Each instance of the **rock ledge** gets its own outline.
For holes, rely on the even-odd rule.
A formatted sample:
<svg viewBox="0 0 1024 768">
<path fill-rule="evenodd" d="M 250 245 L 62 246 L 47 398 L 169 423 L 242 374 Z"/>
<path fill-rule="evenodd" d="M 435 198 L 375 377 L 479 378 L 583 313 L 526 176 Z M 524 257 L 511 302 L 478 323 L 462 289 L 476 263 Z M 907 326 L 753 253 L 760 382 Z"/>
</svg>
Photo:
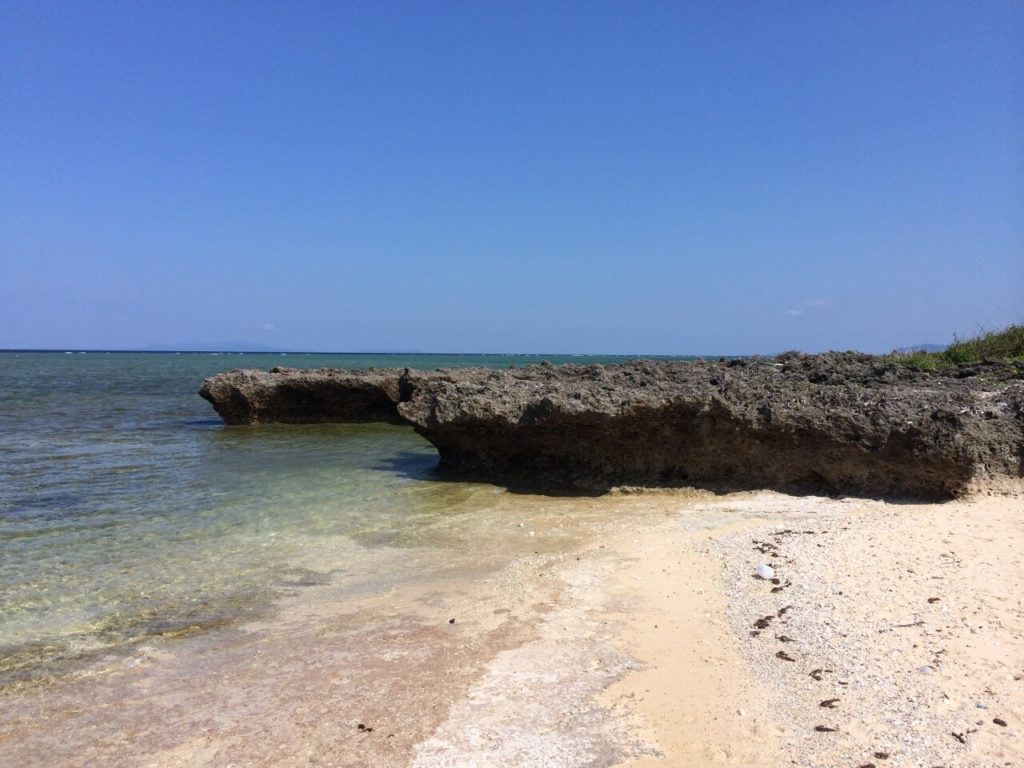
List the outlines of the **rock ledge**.
<svg viewBox="0 0 1024 768">
<path fill-rule="evenodd" d="M 380 421 L 410 425 L 438 448 L 441 476 L 495 482 L 514 489 L 596 493 L 618 485 L 699 486 L 725 490 L 764 488 L 863 495 L 947 498 L 1020 480 L 1024 472 L 1024 365 L 989 362 L 941 373 L 926 373 L 885 359 L 853 353 L 789 354 L 775 358 L 682 362 L 637 361 L 611 366 L 532 366 L 502 370 L 476 368 L 417 371 L 406 369 L 233 371 L 206 379 L 200 391 L 228 424 Z"/>
</svg>

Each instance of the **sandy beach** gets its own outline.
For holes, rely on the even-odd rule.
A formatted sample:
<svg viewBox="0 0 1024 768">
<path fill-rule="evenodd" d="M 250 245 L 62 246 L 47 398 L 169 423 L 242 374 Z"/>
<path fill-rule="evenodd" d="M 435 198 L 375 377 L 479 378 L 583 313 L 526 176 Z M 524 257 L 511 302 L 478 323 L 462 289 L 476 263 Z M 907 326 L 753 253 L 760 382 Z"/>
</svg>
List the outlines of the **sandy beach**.
<svg viewBox="0 0 1024 768">
<path fill-rule="evenodd" d="M 676 541 L 694 555 L 685 574 L 704 586 L 686 591 L 669 569 L 670 535 L 647 541 L 658 567 L 636 566 L 649 609 L 683 623 L 682 653 L 657 641 L 652 631 L 629 633 L 634 654 L 646 661 L 647 672 L 625 678 L 618 687 L 641 698 L 636 709 L 651 725 L 663 758 L 626 761 L 631 765 L 1007 766 L 1024 764 L 1020 733 L 1024 690 L 1024 580 L 1021 576 L 1022 499 L 982 497 L 939 505 L 908 505 L 849 499 L 838 501 L 760 493 L 698 505 L 681 520 L 707 509 L 729 508 L 744 518 L 740 530 L 719 529 L 702 535 L 676 533 Z M 760 563 L 773 565 L 778 584 L 751 577 Z M 672 588 L 689 594 L 689 599 L 671 599 Z M 700 694 L 679 697 L 676 692 L 694 687 Z M 700 593 L 715 584 L 712 599 Z"/>
<path fill-rule="evenodd" d="M 326 583 L 299 590 L 267 620 L 191 638 L 147 643 L 127 657 L 106 657 L 58 683 L 7 692 L 0 720 L 0 764 L 26 766 L 697 766 L 1007 766 L 1024 764 L 1024 531 L 1021 496 L 982 496 L 936 505 L 790 496 L 768 492 L 723 495 L 672 491 L 611 494 L 593 499 L 500 496 L 507 507 L 475 561 L 456 562 L 444 576 L 395 586 L 386 594 L 341 600 Z M 754 576 L 759 564 L 772 565 L 777 583 Z"/>
</svg>

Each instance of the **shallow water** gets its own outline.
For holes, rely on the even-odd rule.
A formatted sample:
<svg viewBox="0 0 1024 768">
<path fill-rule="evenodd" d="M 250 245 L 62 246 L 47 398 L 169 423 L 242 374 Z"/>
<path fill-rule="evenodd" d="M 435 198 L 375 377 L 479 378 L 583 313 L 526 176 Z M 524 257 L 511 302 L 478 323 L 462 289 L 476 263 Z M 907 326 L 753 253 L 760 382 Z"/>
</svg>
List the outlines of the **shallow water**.
<svg viewBox="0 0 1024 768">
<path fill-rule="evenodd" d="M 59 676 L 83 660 L 134 644 L 147 637 L 192 634 L 262 615 L 281 594 L 328 581 L 354 591 L 386 590 L 391 581 L 413 577 L 418 569 L 436 566 L 437 551 L 453 557 L 474 547 L 459 534 L 470 515 L 476 525 L 499 524 L 502 494 L 490 486 L 438 482 L 432 475 L 437 453 L 409 429 L 385 425 L 268 426 L 227 428 L 195 393 L 203 377 L 236 367 L 421 367 L 536 363 L 540 357 L 467 356 L 61 353 L 7 353 L 0 359 L 0 686 Z M 607 362 L 622 358 L 548 358 L 555 362 Z"/>
</svg>

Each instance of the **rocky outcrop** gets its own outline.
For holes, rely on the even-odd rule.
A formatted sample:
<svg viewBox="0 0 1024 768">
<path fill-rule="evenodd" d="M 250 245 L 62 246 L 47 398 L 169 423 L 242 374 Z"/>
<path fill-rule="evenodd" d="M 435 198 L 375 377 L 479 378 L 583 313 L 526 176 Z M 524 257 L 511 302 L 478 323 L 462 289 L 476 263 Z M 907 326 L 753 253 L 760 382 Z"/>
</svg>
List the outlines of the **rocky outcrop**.
<svg viewBox="0 0 1024 768">
<path fill-rule="evenodd" d="M 441 476 L 494 482 L 518 489 L 594 492 L 620 485 L 694 485 L 724 489 L 767 488 L 822 491 L 874 496 L 953 497 L 979 486 L 1019 479 L 1024 473 L 1024 367 L 1011 364 L 984 364 L 931 375 L 881 358 L 851 353 L 723 361 L 667 362 L 636 361 L 614 366 L 532 366 L 507 370 L 455 369 L 426 372 L 393 369 L 364 371 L 316 370 L 235 371 L 206 380 L 201 393 L 229 424 L 263 422 L 385 421 L 410 424 L 438 448 Z"/>
<path fill-rule="evenodd" d="M 397 411 L 397 405 L 401 398 L 400 385 L 401 369 L 381 369 L 365 371 L 349 371 L 334 369 L 318 369 L 306 370 L 278 367 L 268 372 L 253 370 L 238 370 L 205 379 L 199 394 L 213 405 L 218 414 L 230 425 L 261 423 L 338 423 L 373 422 L 405 423 Z"/>
</svg>

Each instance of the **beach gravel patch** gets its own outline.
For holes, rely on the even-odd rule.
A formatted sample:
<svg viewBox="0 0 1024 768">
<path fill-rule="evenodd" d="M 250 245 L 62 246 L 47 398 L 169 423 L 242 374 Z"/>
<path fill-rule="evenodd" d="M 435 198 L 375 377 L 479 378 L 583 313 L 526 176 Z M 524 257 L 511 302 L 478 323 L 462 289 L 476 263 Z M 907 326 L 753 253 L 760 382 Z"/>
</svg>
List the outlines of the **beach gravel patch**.
<svg viewBox="0 0 1024 768">
<path fill-rule="evenodd" d="M 779 522 L 717 539 L 733 632 L 760 681 L 773 693 L 772 707 L 786 727 L 782 753 L 772 765 L 804 765 L 826 768 L 865 765 L 865 757 L 896 766 L 999 766 L 1024 764 L 1024 743 L 994 721 L 979 717 L 981 708 L 1021 709 L 1023 693 L 1013 681 L 1013 666 L 1024 655 L 1024 581 L 1018 552 L 1024 545 L 1019 498 L 982 498 L 936 505 L 891 504 L 879 501 L 783 496 L 764 492 L 742 500 L 717 502 L 759 512 Z M 750 578 L 752 541 L 773 541 L 792 583 L 783 602 L 762 583 Z M 751 617 L 776 615 L 772 631 L 794 638 L 791 664 L 773 663 L 777 647 L 769 635 L 750 636 Z M 821 723 L 823 708 L 843 712 L 840 723 Z M 815 536 L 781 535 L 797 525 L 817 530 Z"/>
</svg>

